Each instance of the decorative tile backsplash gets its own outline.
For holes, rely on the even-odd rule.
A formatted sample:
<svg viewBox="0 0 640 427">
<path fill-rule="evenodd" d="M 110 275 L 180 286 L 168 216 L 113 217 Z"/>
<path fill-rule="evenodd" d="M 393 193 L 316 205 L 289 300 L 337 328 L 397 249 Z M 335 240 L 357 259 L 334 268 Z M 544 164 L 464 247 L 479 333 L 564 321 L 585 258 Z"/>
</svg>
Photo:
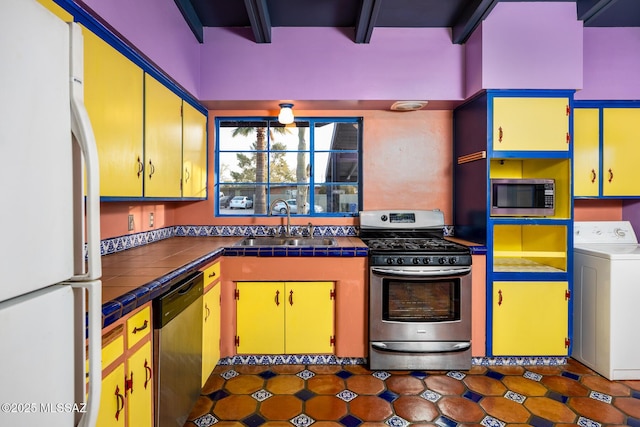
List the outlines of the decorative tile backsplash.
<svg viewBox="0 0 640 427">
<path fill-rule="evenodd" d="M 172 237 L 182 237 L 186 236 L 197 237 L 228 236 L 266 236 L 272 234 L 281 234 L 285 231 L 284 226 L 240 225 L 196 226 L 180 225 L 106 239 L 101 241 L 101 255 L 106 255 L 137 247 Z M 327 226 L 314 226 L 313 235 L 317 237 L 345 237 L 358 235 L 358 226 L 345 226 L 329 225 Z M 301 234 L 307 230 L 306 226 L 292 225 L 291 232 L 295 234 Z M 443 230 L 445 236 L 453 236 L 453 226 L 445 226 Z"/>
</svg>

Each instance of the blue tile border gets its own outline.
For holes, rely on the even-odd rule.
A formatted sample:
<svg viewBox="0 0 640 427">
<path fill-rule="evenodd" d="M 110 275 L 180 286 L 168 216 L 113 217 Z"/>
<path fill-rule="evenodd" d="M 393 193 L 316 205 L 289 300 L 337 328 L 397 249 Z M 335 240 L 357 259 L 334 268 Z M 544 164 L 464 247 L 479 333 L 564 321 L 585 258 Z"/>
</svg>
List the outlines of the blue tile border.
<svg viewBox="0 0 640 427">
<path fill-rule="evenodd" d="M 490 366 L 558 366 L 567 364 L 568 357 L 562 356 L 521 356 L 517 357 L 472 357 L 472 365 L 492 367 Z"/>
</svg>

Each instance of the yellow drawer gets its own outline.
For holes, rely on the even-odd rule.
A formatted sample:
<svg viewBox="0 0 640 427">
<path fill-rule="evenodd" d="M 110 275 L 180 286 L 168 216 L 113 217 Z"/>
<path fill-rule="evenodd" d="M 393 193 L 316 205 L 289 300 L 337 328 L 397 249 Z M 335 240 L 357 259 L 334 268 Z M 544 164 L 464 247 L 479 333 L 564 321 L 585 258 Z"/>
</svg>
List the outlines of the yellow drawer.
<svg viewBox="0 0 640 427">
<path fill-rule="evenodd" d="M 151 329 L 151 309 L 149 305 L 128 319 L 126 323 L 127 327 L 127 345 L 129 349 L 148 335 Z"/>
<path fill-rule="evenodd" d="M 210 284 L 214 282 L 220 278 L 220 262 L 218 261 L 207 267 L 204 271 L 204 286 L 205 288 Z"/>
<path fill-rule="evenodd" d="M 119 325 L 102 336 L 102 370 L 103 370 L 121 356 L 124 354 L 124 346 L 123 325 Z"/>
</svg>

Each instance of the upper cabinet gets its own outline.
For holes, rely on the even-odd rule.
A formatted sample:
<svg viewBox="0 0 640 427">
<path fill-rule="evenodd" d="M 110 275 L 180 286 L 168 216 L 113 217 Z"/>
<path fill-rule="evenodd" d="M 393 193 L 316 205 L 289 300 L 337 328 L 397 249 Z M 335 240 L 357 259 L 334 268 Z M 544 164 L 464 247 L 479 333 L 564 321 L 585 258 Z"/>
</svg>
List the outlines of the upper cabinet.
<svg viewBox="0 0 640 427">
<path fill-rule="evenodd" d="M 96 139 L 100 164 L 100 194 L 103 200 L 141 199 L 145 198 L 164 199 L 203 199 L 207 197 L 207 116 L 139 66 L 97 35 L 85 28 L 84 33 L 85 101 Z"/>
<path fill-rule="evenodd" d="M 493 104 L 492 113 L 493 117 L 492 124 L 492 145 L 493 151 L 568 151 L 570 142 L 569 125 L 570 106 L 568 97 L 505 97 L 497 96 L 492 99 Z"/>
<path fill-rule="evenodd" d="M 631 154 L 636 151 L 640 137 L 640 104 L 632 101 L 627 102 L 621 101 L 614 104 L 589 102 L 579 103 L 575 109 L 575 159 L 574 166 L 575 184 L 574 197 L 640 197 L 640 169 L 635 157 Z"/>
<path fill-rule="evenodd" d="M 108 197 L 143 197 L 144 148 L 143 141 L 143 70 L 120 53 L 92 32 L 84 29 L 85 104 L 92 123 L 97 145 L 100 164 L 100 195 Z"/>
<path fill-rule="evenodd" d="M 145 74 L 145 107 L 144 112 L 145 134 L 145 157 L 144 161 L 145 171 L 144 177 L 145 187 L 145 197 L 181 197 L 182 125 L 182 100 L 170 90 L 148 74 Z"/>
<path fill-rule="evenodd" d="M 183 101 L 182 134 L 183 147 L 182 188 L 182 196 L 186 198 L 202 198 L 206 197 L 207 172 L 207 117 L 193 107 L 189 104 Z"/>
</svg>

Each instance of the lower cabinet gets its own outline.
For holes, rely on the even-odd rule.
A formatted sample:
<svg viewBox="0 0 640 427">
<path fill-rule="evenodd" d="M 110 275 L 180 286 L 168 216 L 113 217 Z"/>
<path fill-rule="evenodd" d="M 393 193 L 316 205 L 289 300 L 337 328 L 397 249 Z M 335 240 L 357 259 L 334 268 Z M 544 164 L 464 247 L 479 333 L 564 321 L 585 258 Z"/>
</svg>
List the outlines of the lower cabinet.
<svg viewBox="0 0 640 427">
<path fill-rule="evenodd" d="M 204 280 L 203 313 L 202 361 L 202 385 L 203 387 L 220 358 L 220 297 L 221 293 L 220 278 L 220 262 L 218 261 L 204 268 Z"/>
<path fill-rule="evenodd" d="M 334 282 L 237 282 L 236 287 L 236 303 L 237 323 L 236 350 L 238 354 L 330 354 L 334 352 L 335 335 L 334 328 L 334 318 L 335 286 Z"/>
<path fill-rule="evenodd" d="M 103 427 L 153 427 L 153 389 L 152 366 L 153 362 L 151 340 L 151 306 L 147 304 L 103 330 L 102 368 L 103 375 L 99 414 L 96 426 Z"/>
<path fill-rule="evenodd" d="M 529 356 L 533 355 L 548 356 L 566 356 L 568 352 L 568 324 L 569 290 L 567 282 L 530 282 L 506 281 L 493 283 L 493 306 L 492 353 L 496 356 Z"/>
</svg>

